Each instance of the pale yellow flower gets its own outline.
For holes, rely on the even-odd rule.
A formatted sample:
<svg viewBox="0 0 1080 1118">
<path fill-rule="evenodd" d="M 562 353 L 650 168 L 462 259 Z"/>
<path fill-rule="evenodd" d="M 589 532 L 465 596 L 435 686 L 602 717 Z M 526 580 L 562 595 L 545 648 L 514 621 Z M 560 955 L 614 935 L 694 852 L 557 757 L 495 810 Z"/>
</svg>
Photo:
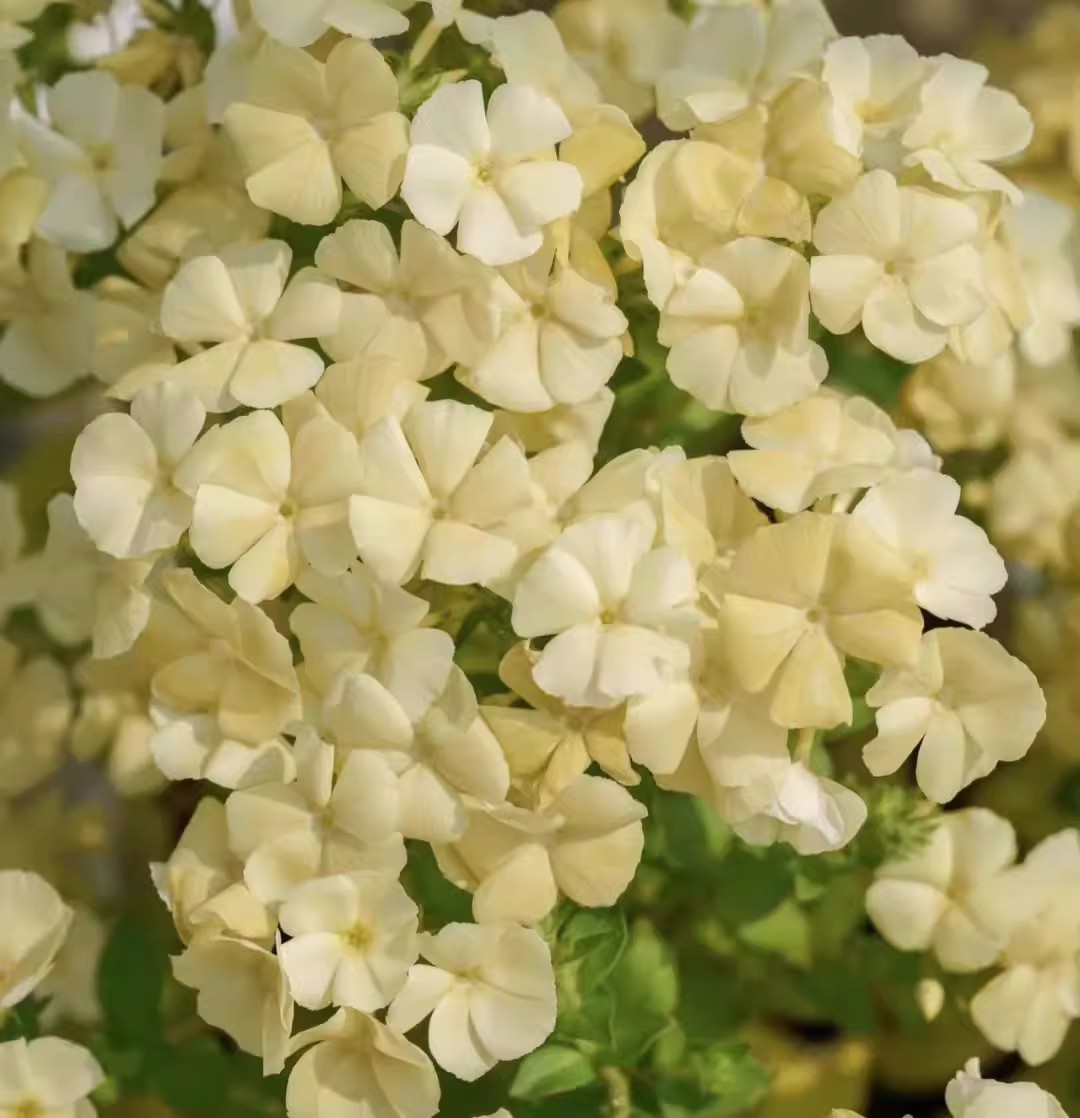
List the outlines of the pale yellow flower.
<svg viewBox="0 0 1080 1118">
<path fill-rule="evenodd" d="M 1033 672 L 984 634 L 956 628 L 937 629 L 923 636 L 916 661 L 909 667 L 890 667 L 867 693 L 867 703 L 877 709 L 878 736 L 864 748 L 864 762 L 876 777 L 895 772 L 918 747 L 916 775 L 921 791 L 938 803 L 950 802 L 966 785 L 992 771 L 998 763 L 1018 760 L 1026 754 L 1045 719 L 1046 703 Z"/>
<path fill-rule="evenodd" d="M 775 722 L 788 727 L 829 727 L 851 721 L 851 698 L 843 673 L 845 654 L 883 664 L 911 664 L 916 657 L 922 624 L 901 559 L 867 527 L 847 517 L 803 513 L 784 523 L 761 528 L 735 554 L 720 611 L 734 670 L 742 686 L 756 694 L 772 684 L 770 710 Z"/>
<path fill-rule="evenodd" d="M 310 1048 L 291 1070 L 286 1097 L 287 1112 L 295 1118 L 333 1118 L 340 1113 L 370 1111 L 386 1118 L 434 1118 L 439 1111 L 440 1087 L 437 1074 L 425 1052 L 404 1038 L 400 1032 L 369 1015 L 343 1009 L 325 1023 L 295 1037 L 292 1051 Z"/>
<path fill-rule="evenodd" d="M 195 939 L 181 955 L 173 958 L 173 974 L 177 981 L 197 991 L 197 1012 L 204 1021 L 228 1034 L 241 1050 L 262 1058 L 264 1074 L 273 1075 L 282 1071 L 289 1052 L 294 1006 L 280 958 L 263 947 L 248 941 L 225 937 Z"/>
<path fill-rule="evenodd" d="M 408 19 L 401 13 L 413 5 L 416 0 L 251 0 L 251 12 L 255 21 L 276 39 L 293 47 L 304 47 L 313 44 L 331 29 L 363 39 L 371 39 L 400 34 L 408 30 Z"/>
<path fill-rule="evenodd" d="M 894 946 L 905 951 L 933 951 L 941 965 L 950 972 L 964 973 L 983 969 L 995 963 L 1005 945 L 1004 937 L 980 915 L 978 899 L 979 889 L 1016 861 L 1016 836 L 1010 822 L 984 809 L 977 808 L 946 814 L 924 848 L 907 858 L 887 863 L 878 870 L 866 898 L 867 911 L 879 932 Z"/>
<path fill-rule="evenodd" d="M 0 1011 L 17 1005 L 37 988 L 49 972 L 71 925 L 73 913 L 50 884 L 35 874 L 12 870 L 0 872 L 0 898 L 5 916 L 0 935 Z"/>
<path fill-rule="evenodd" d="M 71 1042 L 53 1037 L 45 1037 L 29 1041 L 19 1039 L 0 1045 L 0 1113 L 6 1118 L 18 1118 L 22 1115 L 71 1115 L 75 1118 L 95 1118 L 97 1112 L 88 1097 L 105 1081 L 105 1073 L 89 1051 Z"/>
<path fill-rule="evenodd" d="M 510 926 L 448 924 L 437 935 L 421 934 L 420 954 L 429 964 L 415 964 L 403 989 L 390 1007 L 387 1019 L 391 1027 L 407 1032 L 430 1015 L 427 1043 L 436 1063 L 459 1078 L 473 1082 L 503 1060 L 516 1060 L 539 1047 L 555 1028 L 556 1002 L 554 975 L 548 945 L 534 930 Z"/>
<path fill-rule="evenodd" d="M 325 369 L 322 359 L 312 350 L 294 343 L 295 339 L 321 336 L 335 331 L 340 311 L 340 295 L 335 285 L 312 269 L 303 270 L 286 285 L 293 252 L 284 242 L 270 240 L 231 246 L 212 256 L 195 257 L 183 265 L 166 290 L 162 302 L 161 319 L 164 333 L 182 345 L 207 342 L 209 346 L 162 375 L 192 391 L 210 412 L 230 411 L 239 406 L 274 407 L 296 397 L 316 383 Z"/>
<path fill-rule="evenodd" d="M 386 60 L 373 46 L 357 39 L 346 39 L 332 50 L 324 65 L 304 50 L 266 43 L 251 65 L 243 98 L 226 109 L 223 122 L 244 163 L 248 193 L 257 205 L 302 224 L 329 225 L 342 207 L 342 180 L 359 200 L 377 210 L 395 195 L 401 183 L 408 140 L 408 122 L 398 111 L 398 84 Z"/>
<path fill-rule="evenodd" d="M 534 812 L 507 804 L 470 811 L 468 830 L 451 845 L 435 848 L 441 869 L 451 882 L 474 893 L 473 916 L 483 924 L 514 922 L 533 924 L 545 919 L 563 895 L 582 907 L 607 907 L 615 904 L 632 880 L 642 856 L 644 807 L 615 782 L 593 776 L 578 776 L 567 783 L 542 810 Z"/>
</svg>

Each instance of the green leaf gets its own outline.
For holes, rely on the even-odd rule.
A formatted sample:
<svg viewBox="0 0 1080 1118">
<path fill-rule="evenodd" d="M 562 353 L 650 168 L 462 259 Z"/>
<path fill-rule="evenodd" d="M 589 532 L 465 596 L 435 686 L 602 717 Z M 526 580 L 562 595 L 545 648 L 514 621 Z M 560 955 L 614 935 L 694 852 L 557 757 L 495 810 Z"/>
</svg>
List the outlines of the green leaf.
<svg viewBox="0 0 1080 1118">
<path fill-rule="evenodd" d="M 108 1033 L 119 1041 L 145 1046 L 151 1040 L 159 1035 L 161 1028 L 161 1000 L 168 967 L 168 957 L 164 946 L 147 927 L 130 919 L 122 919 L 115 927 L 104 950 L 98 973 L 99 994 Z"/>
<path fill-rule="evenodd" d="M 792 858 L 779 845 L 762 850 L 740 843 L 733 846 L 729 854 L 717 868 L 712 885 L 716 898 L 716 911 L 730 927 L 738 927 L 762 918 L 770 913 L 791 893 L 793 885 Z"/>
<path fill-rule="evenodd" d="M 744 925 L 739 931 L 739 938 L 744 942 L 763 951 L 776 955 L 801 968 L 808 967 L 812 960 L 810 924 L 803 909 L 789 898 L 765 917 L 751 924 Z"/>
<path fill-rule="evenodd" d="M 152 1070 L 152 1081 L 164 1100 L 172 1107 L 190 1114 L 203 1115 L 212 1118 L 222 1112 L 229 1089 L 234 1060 L 230 1060 L 217 1037 L 207 1035 L 194 1037 L 175 1047 L 162 1048 L 153 1061 Z"/>
<path fill-rule="evenodd" d="M 577 968 L 576 978 L 587 986 L 598 986 L 610 975 L 625 951 L 629 935 L 624 915 L 620 909 L 582 909 L 576 911 L 559 927 L 554 952 L 555 965 L 560 969 Z"/>
<path fill-rule="evenodd" d="M 561 1045 L 549 1044 L 535 1051 L 525 1058 L 520 1065 L 510 1090 L 511 1097 L 529 1100 L 537 1100 L 568 1093 L 586 1086 L 596 1081 L 597 1077 L 595 1070 L 585 1056 L 576 1049 Z"/>
<path fill-rule="evenodd" d="M 701 798 L 657 790 L 650 802 L 649 826 L 646 830 L 648 857 L 667 866 L 697 873 L 713 873 L 731 845 L 732 833 L 715 812 Z"/>
<path fill-rule="evenodd" d="M 634 1064 L 672 1023 L 678 1002 L 678 986 L 677 973 L 668 949 L 650 924 L 641 921 L 635 925 L 627 949 L 612 974 L 609 983 L 612 995 L 609 1023 L 609 1048 L 614 1061 L 619 1064 Z"/>
</svg>

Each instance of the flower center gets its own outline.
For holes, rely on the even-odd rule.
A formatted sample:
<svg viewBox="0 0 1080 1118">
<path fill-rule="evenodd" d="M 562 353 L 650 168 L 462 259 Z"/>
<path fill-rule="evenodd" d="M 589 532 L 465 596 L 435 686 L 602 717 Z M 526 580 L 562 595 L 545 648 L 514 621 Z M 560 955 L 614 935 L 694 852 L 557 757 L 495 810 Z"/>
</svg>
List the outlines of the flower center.
<svg viewBox="0 0 1080 1118">
<path fill-rule="evenodd" d="M 363 951 L 370 947 L 374 939 L 371 928 L 359 922 L 342 937 L 349 948 L 355 951 Z"/>
</svg>

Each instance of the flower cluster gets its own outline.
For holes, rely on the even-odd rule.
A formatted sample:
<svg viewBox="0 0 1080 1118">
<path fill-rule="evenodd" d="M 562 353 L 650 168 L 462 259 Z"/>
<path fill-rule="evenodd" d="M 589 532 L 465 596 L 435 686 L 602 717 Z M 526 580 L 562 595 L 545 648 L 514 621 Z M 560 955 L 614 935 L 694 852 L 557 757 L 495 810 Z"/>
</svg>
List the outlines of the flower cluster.
<svg viewBox="0 0 1080 1118">
<path fill-rule="evenodd" d="M 61 765 L 65 736 L 83 759 L 106 752 L 114 782 L 131 794 L 190 779 L 216 784 L 153 879 L 184 943 L 173 973 L 197 994 L 199 1013 L 276 1075 L 290 1065 L 286 1104 L 291 1118 L 326 1118 L 352 1107 L 393 1118 L 431 1118 L 440 1108 L 438 1067 L 467 1082 L 533 1051 L 554 1031 L 558 1006 L 547 917 L 561 904 L 610 907 L 629 889 L 644 851 L 642 782 L 701 798 L 743 841 L 817 855 L 847 847 L 868 817 L 860 792 L 831 776 L 825 734 L 851 725 L 863 701 L 877 720 L 862 774 L 885 778 L 909 762 L 924 796 L 940 805 L 1031 747 L 1047 712 L 1035 674 L 988 634 L 1009 553 L 1059 563 L 1066 499 L 1047 455 L 1080 480 L 1077 445 L 1017 402 L 1055 394 L 1080 303 L 1067 252 L 1069 213 L 1016 185 L 1001 168 L 1031 139 L 1031 116 L 976 63 L 919 54 L 897 37 L 840 38 L 817 0 L 698 5 L 689 22 L 649 0 L 562 0 L 554 14 L 483 15 L 446 0 L 253 0 L 236 37 L 221 39 L 197 81 L 137 83 L 123 63 L 66 75 L 0 127 L 0 380 L 33 397 L 50 397 L 90 377 L 111 401 L 78 435 L 69 463 L 74 492 L 53 497 L 42 551 L 26 550 L 13 493 L 0 492 L 0 610 L 31 608 L 51 640 L 81 656 L 70 676 L 57 659 L 0 648 L 0 792 L 19 795 Z M 921 854 L 884 870 L 867 900 L 875 923 L 899 947 L 935 950 L 946 968 L 1002 967 L 971 1008 L 993 1042 L 1038 1063 L 1057 1049 L 1073 1016 L 1080 942 L 1075 834 L 1060 835 L 1015 867 L 1012 834 L 1000 819 L 955 812 Z M 735 415 L 742 440 L 726 453 L 610 443 L 625 357 L 646 348 L 706 430 Z M 931 442 L 828 376 L 833 337 L 856 331 L 891 360 L 916 365 L 909 399 Z M 990 444 L 1006 429 L 1019 449 L 993 483 L 989 535 L 962 511 L 963 491 L 934 453 Z M 407 868 L 426 845 L 446 880 L 472 895 L 472 922 L 431 922 Z M 960 1077 L 948 1102 L 956 1118 L 999 1114 L 1004 1090 Z M 471 73 L 426 65 L 448 39 L 469 46 Z M 637 126 L 655 113 L 674 136 L 648 152 Z M 17 43 L 39 5 L 0 25 L 0 42 Z M 406 56 L 371 43 L 418 29 Z M 1 58 L 4 96 L 22 83 L 13 56 Z M 330 1015 L 295 1033 L 295 1008 Z"/>
</svg>

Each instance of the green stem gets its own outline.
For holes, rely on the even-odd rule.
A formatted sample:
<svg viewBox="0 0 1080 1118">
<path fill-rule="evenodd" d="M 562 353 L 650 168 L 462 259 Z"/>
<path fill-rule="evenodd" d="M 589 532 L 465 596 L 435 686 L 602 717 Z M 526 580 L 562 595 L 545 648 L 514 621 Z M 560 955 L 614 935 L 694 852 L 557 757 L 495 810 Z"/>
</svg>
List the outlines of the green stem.
<svg viewBox="0 0 1080 1118">
<path fill-rule="evenodd" d="M 631 1087 L 629 1077 L 621 1070 L 613 1065 L 600 1069 L 600 1077 L 607 1089 L 608 1093 L 607 1114 L 608 1118 L 630 1118 L 632 1107 Z"/>
</svg>

